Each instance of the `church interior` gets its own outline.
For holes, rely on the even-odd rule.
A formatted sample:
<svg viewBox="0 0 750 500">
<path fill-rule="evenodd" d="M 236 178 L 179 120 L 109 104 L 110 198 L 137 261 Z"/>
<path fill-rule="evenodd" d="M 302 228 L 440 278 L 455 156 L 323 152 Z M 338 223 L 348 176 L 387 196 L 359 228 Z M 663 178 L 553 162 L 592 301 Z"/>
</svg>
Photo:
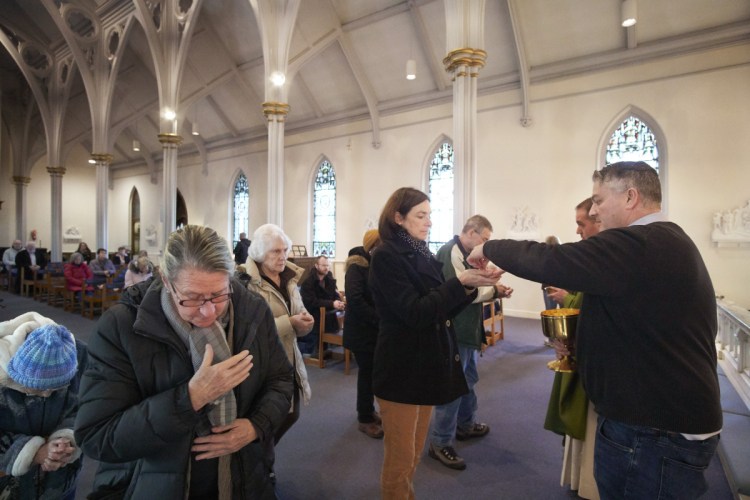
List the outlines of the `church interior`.
<svg viewBox="0 0 750 500">
<path fill-rule="evenodd" d="M 639 124 L 649 136 L 648 151 L 657 163 L 663 191 L 662 211 L 694 240 L 707 266 L 718 298 L 725 335 L 717 342 L 736 389 L 750 408 L 750 318 L 750 1 L 738 0 L 330 0 L 2 0 L 0 18 L 0 247 L 34 236 L 53 262 L 64 259 L 84 240 L 89 247 L 145 249 L 157 264 L 168 234 L 181 224 L 209 225 L 231 242 L 268 222 L 277 224 L 311 256 L 324 247 L 340 283 L 347 253 L 377 221 L 386 198 L 399 187 L 412 186 L 432 195 L 434 231 L 454 235 L 470 215 L 481 213 L 493 223 L 493 238 L 576 241 L 574 207 L 591 193 L 591 174 L 609 161 L 622 124 Z M 504 304 L 505 316 L 537 320 L 543 305 L 539 284 L 508 275 L 503 280 L 516 291 Z M 433 169 L 447 146 L 453 182 L 446 193 L 433 185 Z M 247 195 L 237 208 L 237 186 Z M 330 189 L 322 204 L 320 182 Z"/>
</svg>

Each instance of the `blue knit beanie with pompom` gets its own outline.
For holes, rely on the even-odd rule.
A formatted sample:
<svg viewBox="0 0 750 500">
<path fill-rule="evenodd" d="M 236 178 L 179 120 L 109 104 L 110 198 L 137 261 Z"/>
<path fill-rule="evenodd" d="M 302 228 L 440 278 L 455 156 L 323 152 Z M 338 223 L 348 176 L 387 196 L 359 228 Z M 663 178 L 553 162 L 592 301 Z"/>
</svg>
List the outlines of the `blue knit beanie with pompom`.
<svg viewBox="0 0 750 500">
<path fill-rule="evenodd" d="M 10 360 L 7 371 L 9 377 L 17 383 L 26 387 L 39 390 L 55 389 L 64 386 L 75 376 L 77 368 L 77 355 L 74 337 L 68 329 L 61 325 L 53 324 L 48 324 L 35 329 L 29 333 L 23 343 Z"/>
</svg>

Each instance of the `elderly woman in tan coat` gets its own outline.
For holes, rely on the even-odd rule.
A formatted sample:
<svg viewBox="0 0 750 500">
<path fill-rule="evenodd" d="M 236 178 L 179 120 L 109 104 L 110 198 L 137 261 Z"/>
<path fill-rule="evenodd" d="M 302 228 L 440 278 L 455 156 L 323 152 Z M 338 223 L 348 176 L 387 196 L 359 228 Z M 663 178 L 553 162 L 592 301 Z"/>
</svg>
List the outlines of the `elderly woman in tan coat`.
<svg viewBox="0 0 750 500">
<path fill-rule="evenodd" d="M 247 283 L 247 288 L 262 296 L 269 305 L 274 316 L 277 329 L 289 359 L 294 366 L 296 388 L 290 413 L 274 437 L 277 443 L 287 430 L 298 420 L 300 412 L 300 393 L 305 403 L 309 400 L 311 393 L 304 361 L 297 345 L 296 339 L 309 333 L 313 326 L 313 318 L 304 307 L 297 285 L 303 272 L 302 268 L 286 260 L 291 244 L 291 240 L 280 227 L 272 224 L 266 224 L 259 227 L 254 233 L 243 273 L 241 267 L 237 269 L 241 280 Z"/>
</svg>

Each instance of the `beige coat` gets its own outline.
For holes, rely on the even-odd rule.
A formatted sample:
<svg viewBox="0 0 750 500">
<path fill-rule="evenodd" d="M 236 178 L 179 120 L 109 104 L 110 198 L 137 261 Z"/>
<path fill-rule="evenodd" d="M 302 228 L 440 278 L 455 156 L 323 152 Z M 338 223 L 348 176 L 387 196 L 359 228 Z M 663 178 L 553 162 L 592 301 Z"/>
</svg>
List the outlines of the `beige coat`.
<svg viewBox="0 0 750 500">
<path fill-rule="evenodd" d="M 244 266 L 246 272 L 250 277 L 248 289 L 257 293 L 268 303 L 273 314 L 278 332 L 289 359 L 295 368 L 297 382 L 302 391 L 303 400 L 306 404 L 312 396 L 304 361 L 295 339 L 305 335 L 310 332 L 297 333 L 293 328 L 289 317 L 306 310 L 298 289 L 298 282 L 305 269 L 286 261 L 286 267 L 297 273 L 287 284 L 291 305 L 290 312 L 283 297 L 271 284 L 261 278 L 258 266 L 252 259 L 248 259 Z"/>
</svg>

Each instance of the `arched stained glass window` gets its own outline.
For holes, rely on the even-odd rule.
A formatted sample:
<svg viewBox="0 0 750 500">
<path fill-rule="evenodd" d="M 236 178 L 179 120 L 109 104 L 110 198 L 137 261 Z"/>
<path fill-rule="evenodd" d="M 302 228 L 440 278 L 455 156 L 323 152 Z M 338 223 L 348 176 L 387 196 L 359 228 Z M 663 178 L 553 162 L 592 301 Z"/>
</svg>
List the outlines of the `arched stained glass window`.
<svg viewBox="0 0 750 500">
<path fill-rule="evenodd" d="M 659 173 L 659 158 L 658 145 L 654 134 L 647 124 L 637 117 L 631 115 L 614 131 L 607 146 L 606 157 L 606 163 L 610 164 L 620 161 L 644 161 L 650 165 Z"/>
<path fill-rule="evenodd" d="M 446 142 L 440 145 L 430 165 L 429 178 L 429 192 L 432 224 L 428 242 L 430 250 L 434 253 L 454 236 L 453 228 L 454 200 L 454 155 L 452 145 Z"/>
<path fill-rule="evenodd" d="M 319 166 L 313 188 L 313 256 L 326 255 L 331 258 L 335 257 L 336 201 L 336 180 L 334 168 L 329 161 L 323 160 Z"/>
<path fill-rule="evenodd" d="M 241 172 L 234 185 L 233 204 L 233 249 L 239 241 L 239 237 L 240 233 L 248 233 L 249 217 L 249 189 L 247 177 Z"/>
</svg>

